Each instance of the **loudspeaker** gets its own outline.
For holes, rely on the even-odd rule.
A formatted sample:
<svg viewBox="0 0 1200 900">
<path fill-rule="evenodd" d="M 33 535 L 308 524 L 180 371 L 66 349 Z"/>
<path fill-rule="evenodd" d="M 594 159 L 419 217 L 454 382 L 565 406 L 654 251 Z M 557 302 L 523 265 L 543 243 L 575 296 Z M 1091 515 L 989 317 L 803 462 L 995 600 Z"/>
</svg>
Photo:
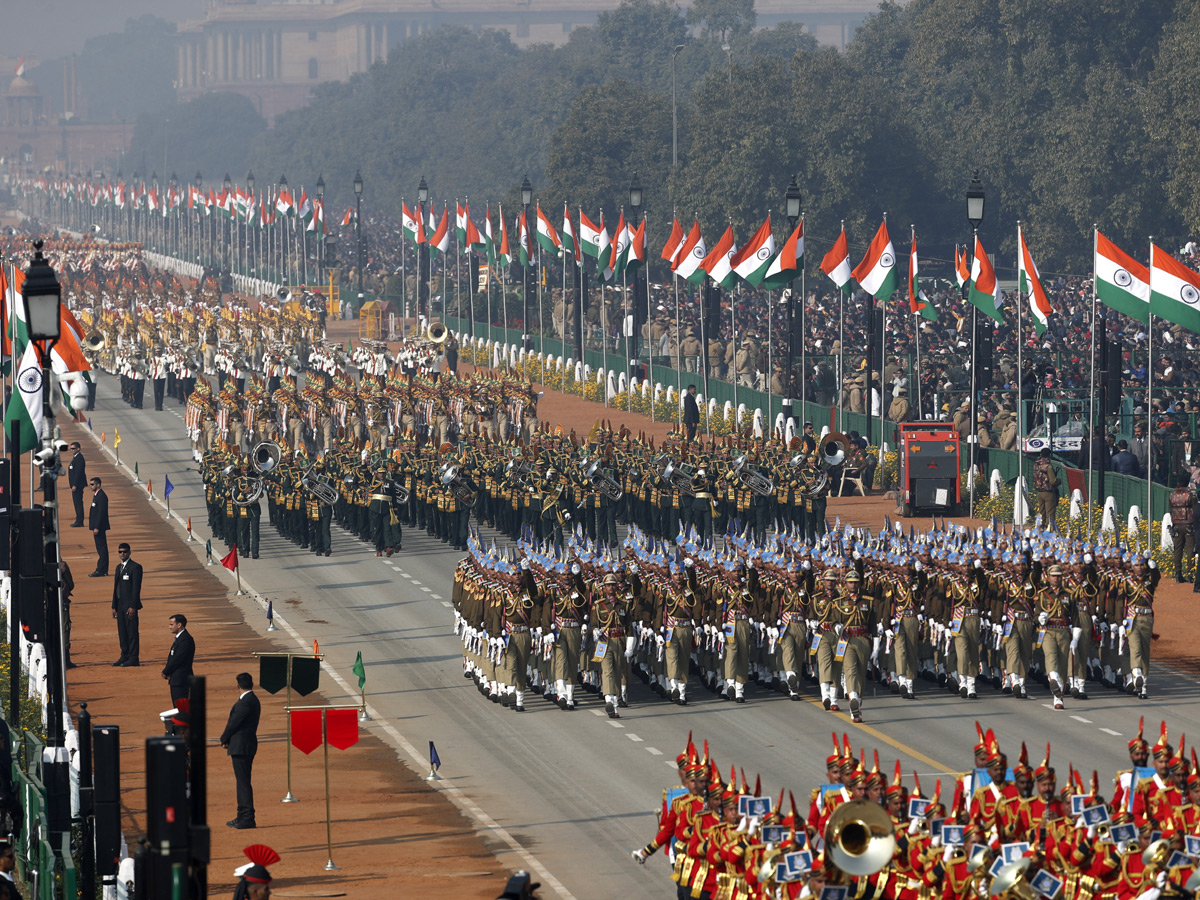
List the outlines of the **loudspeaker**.
<svg viewBox="0 0 1200 900">
<path fill-rule="evenodd" d="M 98 876 L 114 876 L 118 870 L 121 839 L 121 818 L 119 796 L 120 773 L 119 756 L 120 729 L 115 725 L 92 725 L 92 756 L 94 791 L 95 849 L 96 869 Z"/>
<path fill-rule="evenodd" d="M 1123 353 L 1120 344 L 1106 336 L 1103 340 L 1101 346 L 1101 364 L 1103 372 L 1103 383 L 1104 413 L 1110 415 L 1119 412 L 1121 407 L 1121 388 L 1123 365 Z"/>
<path fill-rule="evenodd" d="M 172 736 L 155 736 L 146 739 L 147 832 L 153 851 L 161 853 L 188 847 L 189 817 L 187 793 L 188 773 L 187 744 L 184 739 Z"/>
<path fill-rule="evenodd" d="M 108 803 L 119 804 L 120 766 L 119 746 L 120 736 L 119 727 L 115 725 L 93 725 L 92 734 L 92 742 L 94 796 L 97 803 Z"/>
<path fill-rule="evenodd" d="M 990 319 L 979 323 L 978 328 L 976 354 L 977 371 L 976 376 L 976 388 L 980 390 L 990 389 L 993 383 L 994 367 L 993 342 L 994 330 Z"/>
<path fill-rule="evenodd" d="M 44 559 L 45 547 L 43 539 L 45 518 L 41 506 L 30 509 L 23 509 L 18 512 L 18 530 L 17 547 L 19 570 L 17 582 L 19 619 L 27 640 L 31 642 L 42 642 L 46 633 Z"/>
</svg>

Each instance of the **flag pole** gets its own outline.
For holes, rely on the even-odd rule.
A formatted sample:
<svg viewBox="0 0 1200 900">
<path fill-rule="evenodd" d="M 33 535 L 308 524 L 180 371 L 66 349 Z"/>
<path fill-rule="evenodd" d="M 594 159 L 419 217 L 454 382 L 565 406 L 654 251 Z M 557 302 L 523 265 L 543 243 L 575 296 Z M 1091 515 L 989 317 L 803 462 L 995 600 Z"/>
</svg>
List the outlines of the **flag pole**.
<svg viewBox="0 0 1200 900">
<path fill-rule="evenodd" d="M 536 239 L 538 225 L 542 216 L 539 202 L 536 207 L 537 222 L 535 220 L 533 232 L 526 221 L 526 239 L 530 251 L 534 250 L 532 244 L 537 243 L 536 279 L 537 278 L 536 292 L 538 308 L 539 347 L 541 382 L 544 386 L 546 380 L 545 375 L 545 340 L 542 281 L 543 276 L 542 257 L 542 244 Z"/>
<path fill-rule="evenodd" d="M 1018 319 L 1016 335 L 1017 341 L 1017 382 L 1018 404 L 1017 428 L 1018 432 L 1018 477 L 1016 488 L 1018 495 L 1024 488 L 1024 481 L 1023 477 L 1025 452 L 1025 433 L 1022 420 L 1023 402 L 1023 303 L 1021 295 L 1021 274 L 1023 270 L 1021 221 L 1017 220 L 1017 269 L 1018 275 L 1016 300 Z M 1014 507 L 1014 525 L 1021 525 L 1025 523 L 1016 521 L 1015 513 L 1018 504 L 1027 518 L 1027 505 L 1021 502 L 1021 497 L 1016 495 Z M 1048 430 L 1048 435 L 1053 453 L 1053 436 Z"/>
<path fill-rule="evenodd" d="M 977 318 L 978 308 L 972 302 L 971 317 L 970 391 L 968 414 L 969 418 L 967 439 L 969 443 L 969 502 L 968 517 L 972 516 L 974 512 L 976 485 L 975 469 L 976 459 L 975 421 L 977 416 L 976 407 L 978 323 Z M 974 257 L 979 247 L 977 228 L 973 228 L 972 271 L 974 267 Z"/>
<path fill-rule="evenodd" d="M 845 293 L 844 286 L 839 285 L 837 290 L 839 301 L 838 380 L 838 431 L 844 433 L 845 404 L 842 397 L 842 392 L 844 385 L 844 353 L 845 331 Z M 841 222 L 842 233 L 844 233 L 844 218 Z"/>
<path fill-rule="evenodd" d="M 887 312 L 891 296 L 880 300 L 882 332 L 880 336 L 880 344 L 881 354 L 879 375 L 880 431 L 878 454 L 878 467 L 881 474 L 881 484 L 884 465 L 886 437 L 886 414 L 884 377 L 884 372 L 886 368 L 886 346 Z M 887 211 L 882 214 L 885 230 L 887 222 Z M 864 485 L 865 489 L 870 489 L 871 485 Z M 895 272 L 895 266 L 893 261 L 893 275 Z M 868 385 L 868 394 L 870 397 L 870 389 Z M 868 380 L 871 374 L 868 370 Z"/>
<path fill-rule="evenodd" d="M 924 419 L 923 412 L 921 390 L 920 324 L 918 320 L 919 312 L 912 318 L 914 333 L 915 357 L 914 383 L 911 392 L 915 400 L 916 420 L 920 421 Z M 914 296 L 920 300 L 919 279 L 914 275 L 912 279 Z M 915 224 L 910 223 L 911 242 L 915 245 Z M 910 259 L 910 270 L 913 264 Z"/>
<path fill-rule="evenodd" d="M 406 329 L 409 309 L 409 301 L 406 271 L 406 249 L 404 237 L 404 228 L 402 227 L 400 238 L 401 260 L 401 285 L 402 305 L 401 340 L 402 342 L 405 338 Z M 402 197 L 402 211 L 405 207 L 404 201 Z"/>
<path fill-rule="evenodd" d="M 326 805 L 327 844 L 328 860 L 323 868 L 327 871 L 335 871 L 340 869 L 334 862 L 332 858 L 331 809 L 330 785 L 327 720 L 327 708 L 321 708 L 325 785 Z"/>
<path fill-rule="evenodd" d="M 677 420 L 682 431 L 682 411 L 683 377 L 684 363 L 682 351 L 683 324 L 681 314 L 678 277 L 672 271 L 672 278 L 675 300 L 676 313 L 675 317 L 676 331 L 676 364 L 677 386 Z M 706 354 L 707 348 L 702 345 L 701 350 L 702 355 Z M 673 223 L 676 218 L 676 212 L 673 207 Z M 647 270 L 647 281 L 649 294 L 649 274 Z"/>
<path fill-rule="evenodd" d="M 801 294 L 798 302 L 800 335 L 800 359 L 801 367 L 798 387 L 800 392 L 800 434 L 804 433 L 803 428 L 807 420 L 806 406 L 807 398 L 806 329 L 806 266 L 802 260 L 801 269 Z M 794 372 L 788 371 L 784 384 L 787 398 L 792 398 L 792 389 L 795 382 Z M 793 307 L 789 305 L 789 321 L 788 346 L 792 347 L 794 322 L 791 313 Z M 805 214 L 802 210 L 800 220 L 803 237 L 804 232 Z M 790 304 L 797 304 L 797 298 L 793 295 L 790 299 Z M 791 357 L 789 352 L 789 370 Z M 801 258 L 806 261 L 806 255 Z"/>
<path fill-rule="evenodd" d="M 281 802 L 286 803 L 295 803 L 299 800 L 293 793 L 291 787 L 291 777 L 292 773 L 291 758 L 292 741 L 291 740 L 292 730 L 291 713 L 290 715 L 292 682 L 293 654 L 287 653 L 287 684 L 286 707 L 289 711 L 287 718 L 286 772 L 287 789 L 285 796 Z"/>
<path fill-rule="evenodd" d="M 1146 470 L 1147 492 L 1146 518 L 1147 526 L 1147 549 L 1153 551 L 1153 512 L 1152 499 L 1154 446 L 1153 441 L 1153 382 L 1154 378 L 1153 361 L 1153 310 L 1148 313 L 1148 360 L 1147 373 L 1148 377 L 1147 406 L 1147 457 Z M 1154 260 L 1154 235 L 1149 235 L 1151 278 L 1153 278 Z"/>
<path fill-rule="evenodd" d="M 1088 540 L 1091 541 L 1093 534 L 1093 516 L 1092 511 L 1095 498 L 1101 492 L 1096 470 L 1095 449 L 1097 419 L 1096 412 L 1096 394 L 1095 385 L 1097 336 L 1096 332 L 1097 320 L 1097 299 L 1095 269 L 1097 246 L 1098 223 L 1093 223 L 1093 278 L 1090 357 L 1089 421 L 1091 436 L 1089 447 L 1089 476 L 1087 482 L 1089 486 L 1088 507 Z M 1093 488 L 1093 478 L 1097 483 Z"/>
</svg>

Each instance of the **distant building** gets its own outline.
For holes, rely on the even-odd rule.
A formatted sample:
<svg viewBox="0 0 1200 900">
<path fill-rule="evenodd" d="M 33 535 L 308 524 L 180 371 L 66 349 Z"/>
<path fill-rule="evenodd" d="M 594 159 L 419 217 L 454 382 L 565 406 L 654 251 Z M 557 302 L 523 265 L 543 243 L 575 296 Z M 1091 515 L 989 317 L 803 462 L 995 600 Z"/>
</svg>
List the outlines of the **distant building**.
<svg viewBox="0 0 1200 900">
<path fill-rule="evenodd" d="M 593 24 L 600 12 L 617 8 L 620 0 L 281 0 L 257 3 L 252 0 L 212 0 L 204 18 L 179 25 L 177 90 L 181 102 L 212 90 L 235 91 L 248 97 L 267 120 L 304 103 L 314 85 L 326 81 L 343 81 L 384 59 L 395 45 L 445 24 L 507 31 L 519 47 L 537 43 L 564 44 L 573 28 Z M 861 21 L 878 6 L 878 0 L 757 0 L 758 23 L 767 28 L 785 20 L 801 21 L 821 43 L 844 47 Z"/>
</svg>

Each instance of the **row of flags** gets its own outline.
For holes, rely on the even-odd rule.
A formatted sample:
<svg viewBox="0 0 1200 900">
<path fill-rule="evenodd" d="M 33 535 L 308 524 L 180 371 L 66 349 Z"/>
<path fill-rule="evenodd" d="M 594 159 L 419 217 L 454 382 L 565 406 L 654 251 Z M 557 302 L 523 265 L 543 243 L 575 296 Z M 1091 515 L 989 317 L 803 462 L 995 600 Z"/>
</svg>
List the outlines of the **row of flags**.
<svg viewBox="0 0 1200 900">
<path fill-rule="evenodd" d="M 1159 246 L 1150 243 L 1150 266 L 1144 266 L 1098 231 L 1094 232 L 1094 276 L 1096 296 L 1102 304 L 1148 325 L 1152 314 L 1200 334 L 1200 276 Z M 847 291 L 852 278 L 867 293 L 884 302 L 897 290 L 896 254 L 884 220 L 859 264 L 852 269 L 844 227 L 819 267 L 841 291 Z M 997 275 L 978 235 L 969 258 L 967 246 L 955 248 L 954 270 L 958 286 L 967 290 L 967 299 L 981 312 L 1001 324 L 1005 313 Z M 1018 292 L 1026 297 L 1037 336 L 1043 335 L 1054 312 L 1022 228 L 1018 225 Z M 907 293 L 911 313 L 936 321 L 936 311 L 919 287 L 917 276 L 919 269 L 915 229 L 911 244 Z"/>
</svg>

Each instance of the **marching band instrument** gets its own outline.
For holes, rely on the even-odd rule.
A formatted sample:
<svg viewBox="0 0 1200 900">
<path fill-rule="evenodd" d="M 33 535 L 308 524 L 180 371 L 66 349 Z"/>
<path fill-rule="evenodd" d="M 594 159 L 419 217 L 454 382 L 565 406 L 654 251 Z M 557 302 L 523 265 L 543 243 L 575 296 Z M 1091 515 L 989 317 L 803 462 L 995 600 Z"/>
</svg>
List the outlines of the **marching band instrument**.
<svg viewBox="0 0 1200 900">
<path fill-rule="evenodd" d="M 435 321 L 428 326 L 425 337 L 431 343 L 438 345 L 445 343 L 448 339 L 449 335 L 449 331 L 445 324 L 439 321 Z"/>
<path fill-rule="evenodd" d="M 590 462 L 585 460 L 580 463 L 580 467 L 583 471 L 583 477 L 596 489 L 614 502 L 619 501 L 623 496 L 624 492 L 620 485 L 610 476 L 600 469 L 601 460 L 597 459 Z"/>
<path fill-rule="evenodd" d="M 1022 858 L 1003 867 L 993 879 L 989 888 L 989 896 L 1006 898 L 1006 900 L 1035 900 L 1040 896 L 1030 885 L 1024 876 L 1032 861 L 1030 858 Z"/>
<path fill-rule="evenodd" d="M 747 467 L 747 459 L 744 453 L 735 458 L 733 466 L 733 473 L 743 485 L 756 494 L 763 496 L 770 496 L 774 494 L 774 484 L 770 479 L 753 469 Z"/>
<path fill-rule="evenodd" d="M 239 507 L 247 507 L 257 504 L 262 496 L 264 491 L 264 480 L 262 477 L 254 479 L 254 485 L 249 495 L 240 500 L 234 496 L 233 503 Z"/>
<path fill-rule="evenodd" d="M 315 464 L 304 471 L 301 477 L 300 485 L 303 489 L 312 494 L 321 502 L 328 506 L 336 505 L 339 498 L 337 490 L 331 485 L 312 476 Z"/>
<path fill-rule="evenodd" d="M 98 331 L 94 331 L 87 334 L 84 340 L 84 344 L 87 349 L 97 352 L 106 348 L 107 342 L 103 334 Z"/>
<path fill-rule="evenodd" d="M 533 468 L 528 462 L 518 457 L 511 460 L 505 467 L 505 479 L 514 481 L 516 485 L 523 487 L 528 486 L 534 473 Z"/>
<path fill-rule="evenodd" d="M 846 461 L 848 448 L 850 447 L 850 439 L 843 433 L 831 431 L 824 436 L 818 445 L 818 451 L 821 467 L 828 469 L 841 465 Z"/>
<path fill-rule="evenodd" d="M 454 498 L 468 508 L 473 508 L 477 499 L 475 492 L 462 480 L 460 467 L 452 462 L 447 462 L 440 469 L 438 478 L 441 484 L 448 488 Z"/>
<path fill-rule="evenodd" d="M 890 861 L 895 853 L 896 841 L 893 824 L 888 814 L 879 805 L 863 800 L 843 802 L 831 816 L 825 830 L 825 844 L 835 866 L 848 875 L 859 877 L 875 873 Z"/>
<path fill-rule="evenodd" d="M 669 484 L 686 496 L 695 497 L 695 492 L 692 486 L 692 476 L 694 472 L 694 467 L 684 464 L 677 464 L 664 454 L 656 458 L 654 462 L 658 476 L 663 481 Z"/>
<path fill-rule="evenodd" d="M 393 492 L 396 501 L 401 504 L 407 504 L 410 498 L 410 492 L 408 488 L 399 482 L 393 482 Z"/>
<path fill-rule="evenodd" d="M 251 452 L 251 462 L 255 470 L 261 475 L 269 474 L 278 466 L 282 456 L 282 450 L 279 444 L 273 441 L 267 440 L 256 444 Z"/>
</svg>

